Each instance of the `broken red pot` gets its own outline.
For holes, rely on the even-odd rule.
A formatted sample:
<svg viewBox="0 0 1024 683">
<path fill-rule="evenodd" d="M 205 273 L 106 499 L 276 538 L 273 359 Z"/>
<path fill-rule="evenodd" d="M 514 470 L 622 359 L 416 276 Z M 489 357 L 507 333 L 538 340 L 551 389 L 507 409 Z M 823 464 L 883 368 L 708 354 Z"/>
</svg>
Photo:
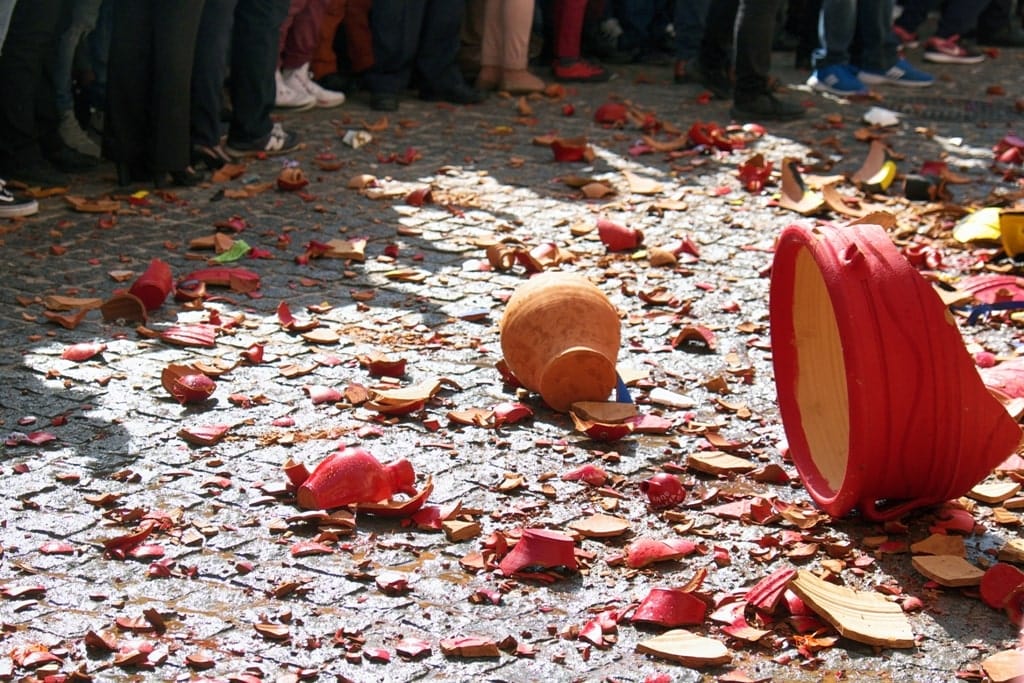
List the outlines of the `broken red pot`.
<svg viewBox="0 0 1024 683">
<path fill-rule="evenodd" d="M 628 112 L 626 105 L 618 102 L 607 102 L 599 106 L 595 111 L 594 118 L 595 122 L 604 125 L 625 125 L 627 120 Z"/>
<path fill-rule="evenodd" d="M 661 472 L 654 475 L 647 480 L 640 483 L 640 489 L 648 498 L 652 508 L 659 509 L 675 506 L 685 500 L 687 493 L 679 477 L 665 472 Z"/>
<path fill-rule="evenodd" d="M 509 553 L 501 561 L 499 567 L 504 576 L 510 576 L 528 567 L 551 568 L 564 567 L 570 570 L 576 570 L 575 545 L 572 537 L 566 534 L 548 529 L 535 528 L 523 530 L 520 539 Z"/>
<path fill-rule="evenodd" d="M 552 409 L 565 413 L 577 401 L 605 401 L 616 383 L 615 365 L 620 344 L 620 323 L 617 311 L 604 294 L 587 279 L 574 274 L 547 272 L 535 276 L 518 287 L 509 300 L 500 324 L 500 342 L 507 366 L 522 385 L 539 393 Z"/>
<path fill-rule="evenodd" d="M 416 475 L 409 460 L 403 459 L 384 465 L 365 449 L 357 447 L 348 447 L 340 451 L 333 453 L 320 462 L 298 489 L 297 500 L 300 507 L 308 509 L 327 509 L 361 503 L 375 503 L 387 500 L 396 493 L 416 494 L 413 484 Z"/>
<path fill-rule="evenodd" d="M 704 622 L 707 610 L 707 604 L 702 600 L 690 592 L 675 588 L 656 588 L 652 589 L 639 605 L 631 617 L 631 621 L 650 623 L 671 628 L 687 625 L 700 624 Z"/>
<path fill-rule="evenodd" d="M 627 251 L 636 249 L 642 243 L 643 234 L 640 230 L 628 227 L 607 219 L 598 219 L 597 227 L 599 238 L 609 251 Z"/>
<path fill-rule="evenodd" d="M 159 259 L 153 259 L 146 270 L 130 287 L 129 293 L 142 301 L 147 311 L 157 310 L 165 301 L 173 286 L 173 277 L 169 264 Z"/>
<path fill-rule="evenodd" d="M 280 172 L 276 181 L 279 189 L 285 191 L 296 191 L 305 187 L 309 182 L 302 169 L 296 166 L 286 166 Z"/>
<path fill-rule="evenodd" d="M 936 504 L 965 494 L 1021 443 L 1021 429 L 982 382 L 959 332 L 933 288 L 900 254 L 881 226 L 860 221 L 841 228 L 832 224 L 788 226 L 778 239 L 772 270 L 770 305 L 773 358 L 780 410 L 793 461 L 810 495 L 821 508 L 837 518 L 856 508 L 872 521 L 895 518 L 914 508 Z"/>
</svg>

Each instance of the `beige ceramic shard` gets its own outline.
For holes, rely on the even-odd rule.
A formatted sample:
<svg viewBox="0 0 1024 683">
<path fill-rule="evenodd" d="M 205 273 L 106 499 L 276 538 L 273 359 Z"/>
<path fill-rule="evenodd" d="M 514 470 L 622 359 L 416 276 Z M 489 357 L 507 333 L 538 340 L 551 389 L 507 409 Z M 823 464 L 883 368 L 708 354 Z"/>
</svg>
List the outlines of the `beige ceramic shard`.
<svg viewBox="0 0 1024 683">
<path fill-rule="evenodd" d="M 800 571 L 789 587 L 817 614 L 833 625 L 842 636 L 858 642 L 886 647 L 909 648 L 915 645 L 914 635 L 910 623 L 898 604 L 887 601 L 880 593 L 862 592 L 829 583 L 806 571 Z"/>
<path fill-rule="evenodd" d="M 946 555 L 951 555 L 963 557 L 965 554 L 965 544 L 962 536 L 936 533 L 910 546 L 911 552 L 915 554 Z"/>
<path fill-rule="evenodd" d="M 732 656 L 725 644 L 717 640 L 697 635 L 684 629 L 673 629 L 653 638 L 636 643 L 636 651 L 678 662 L 689 667 L 726 664 L 732 660 Z"/>
<path fill-rule="evenodd" d="M 912 562 L 916 570 L 923 575 L 941 585 L 949 587 L 957 587 L 972 586 L 980 584 L 984 571 L 975 566 L 962 557 L 955 555 L 921 555 L 913 557 Z"/>
<path fill-rule="evenodd" d="M 1024 650 L 1007 650 L 991 656 L 981 662 L 982 668 L 992 683 L 1013 683 L 1021 681 L 1024 676 Z"/>
<path fill-rule="evenodd" d="M 597 513 L 585 518 L 568 523 L 569 528 L 585 537 L 598 538 L 619 536 L 629 530 L 631 524 L 623 518 Z"/>
<path fill-rule="evenodd" d="M 797 167 L 797 160 L 792 158 L 783 159 L 781 170 L 781 195 L 779 203 L 782 208 L 796 212 L 806 216 L 812 215 L 821 211 L 825 205 L 823 194 L 809 190 Z"/>
<path fill-rule="evenodd" d="M 719 451 L 711 451 L 692 454 L 688 456 L 687 461 L 688 466 L 699 471 L 712 475 L 749 472 L 756 468 L 756 463 Z"/>
<path fill-rule="evenodd" d="M 967 495 L 976 500 L 989 504 L 996 504 L 1004 501 L 1016 495 L 1021 488 L 1021 484 L 1016 482 L 1008 481 L 1002 481 L 998 482 L 991 482 L 978 484 L 969 491 Z"/>
</svg>

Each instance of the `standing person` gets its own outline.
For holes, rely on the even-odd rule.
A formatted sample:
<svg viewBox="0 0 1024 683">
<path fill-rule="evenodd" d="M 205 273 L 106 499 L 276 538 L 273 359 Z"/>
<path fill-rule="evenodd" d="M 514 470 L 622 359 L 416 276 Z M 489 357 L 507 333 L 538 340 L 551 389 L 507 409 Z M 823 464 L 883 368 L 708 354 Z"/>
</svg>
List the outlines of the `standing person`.
<svg viewBox="0 0 1024 683">
<path fill-rule="evenodd" d="M 52 70 L 52 76 L 56 91 L 56 104 L 60 121 L 58 131 L 65 144 L 86 155 L 99 158 L 101 149 L 86 133 L 80 125 L 75 115 L 72 76 L 76 52 L 84 38 L 95 28 L 100 10 L 101 0 L 72 0 L 70 25 L 59 37 L 56 55 Z"/>
<path fill-rule="evenodd" d="M 948 0 L 943 6 L 935 34 L 925 42 L 924 60 L 941 63 L 975 64 L 984 61 L 985 55 L 975 48 L 960 44 L 960 36 L 975 29 L 979 18 L 988 3 L 981 0 Z M 893 31 L 902 44 L 907 47 L 916 47 L 918 43 L 916 31 L 925 20 L 933 4 L 930 0 L 906 0 L 902 3 L 903 11 L 893 24 Z"/>
<path fill-rule="evenodd" d="M 581 45 L 587 8 L 588 0 L 554 0 L 553 10 L 554 48 L 552 71 L 555 80 L 565 82 L 603 82 L 609 80 L 611 75 L 604 67 L 581 58 Z"/>
<path fill-rule="evenodd" d="M 485 90 L 501 89 L 514 94 L 525 94 L 542 91 L 545 86 L 545 82 L 528 71 L 530 36 L 535 6 L 534 0 L 485 0 L 481 44 L 481 67 L 476 83 L 478 89 Z"/>
<path fill-rule="evenodd" d="M 107 100 L 103 137 L 103 155 L 117 164 L 120 186 L 149 179 L 160 188 L 169 182 L 179 186 L 190 186 L 202 181 L 203 175 L 190 166 L 189 119 L 190 113 L 189 90 L 197 33 L 204 0 L 180 0 L 173 2 L 158 0 L 115 0 L 108 71 Z"/>
<path fill-rule="evenodd" d="M 69 18 L 69 7 L 66 0 L 27 0 L 14 4 L 0 62 L 0 177 L 27 184 L 53 187 L 68 185 L 68 174 L 91 170 L 100 163 L 97 159 L 83 155 L 64 144 L 57 133 L 58 121 L 52 84 L 47 76 L 47 59 L 54 54 L 57 37 Z"/>
<path fill-rule="evenodd" d="M 321 28 L 326 20 L 329 0 L 291 0 L 288 16 L 280 28 L 280 69 L 275 72 L 276 106 L 303 108 L 308 103 L 320 108 L 331 108 L 339 106 L 345 102 L 345 93 L 324 89 L 311 78 L 310 66 L 320 38 Z"/>
<path fill-rule="evenodd" d="M 399 93 L 410 85 L 411 78 L 415 75 L 420 98 L 429 101 L 441 100 L 456 104 L 475 104 L 484 101 L 485 95 L 465 82 L 457 63 L 460 29 L 466 0 L 374 0 L 370 13 L 374 64 L 364 75 L 364 82 L 371 94 L 370 105 L 374 110 L 393 111 L 399 108 Z"/>
<path fill-rule="evenodd" d="M 768 81 L 776 17 L 782 0 L 715 0 L 710 7 L 699 58 L 704 70 L 705 83 L 716 97 L 724 98 L 729 96 L 730 82 L 728 65 L 730 52 L 727 46 L 732 44 L 732 61 L 734 73 L 731 96 L 733 103 L 729 113 L 733 118 L 757 121 L 764 120 L 792 120 L 804 116 L 804 109 L 799 104 L 777 97 Z"/>
<path fill-rule="evenodd" d="M 37 200 L 13 193 L 6 188 L 6 182 L 0 177 L 0 218 L 10 218 L 28 216 L 37 213 L 39 208 Z M 2 54 L 2 49 L 16 0 L 0 0 L 0 54 Z"/>
<path fill-rule="evenodd" d="M 272 121 L 271 116 L 275 103 L 275 72 L 277 68 L 280 30 L 289 10 L 289 0 L 237 0 L 232 19 L 233 23 L 227 32 L 231 42 L 229 94 L 232 106 L 232 114 L 225 145 L 226 151 L 236 157 L 285 154 L 299 147 L 299 137 L 294 133 L 286 131 L 281 124 Z"/>
<path fill-rule="evenodd" d="M 673 17 L 675 56 L 673 75 L 674 82 L 678 84 L 694 82 L 700 82 L 703 78 L 697 58 L 699 51 L 711 0 L 675 0 Z"/>
</svg>

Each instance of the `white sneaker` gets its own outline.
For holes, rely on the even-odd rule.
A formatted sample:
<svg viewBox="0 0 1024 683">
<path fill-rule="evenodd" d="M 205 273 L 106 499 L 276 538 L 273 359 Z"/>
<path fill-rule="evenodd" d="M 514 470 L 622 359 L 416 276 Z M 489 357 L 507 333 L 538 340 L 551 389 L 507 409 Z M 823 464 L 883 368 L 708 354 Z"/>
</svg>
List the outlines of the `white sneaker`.
<svg viewBox="0 0 1024 683">
<path fill-rule="evenodd" d="M 297 92 L 304 92 L 311 96 L 315 99 L 317 108 L 332 108 L 342 105 L 346 99 L 345 93 L 325 89 L 311 79 L 307 63 L 295 69 L 283 71 L 284 84 Z"/>
<path fill-rule="evenodd" d="M 80 126 L 73 112 L 69 110 L 63 113 L 58 129 L 59 135 L 66 145 L 82 154 L 97 158 L 101 156 L 99 145 L 88 136 Z"/>
<path fill-rule="evenodd" d="M 310 109 L 317 105 L 316 98 L 308 93 L 304 89 L 296 90 L 288 85 L 280 71 L 275 71 L 275 77 L 276 91 L 275 106 L 281 108 L 286 108 L 292 111 L 302 111 Z"/>
</svg>

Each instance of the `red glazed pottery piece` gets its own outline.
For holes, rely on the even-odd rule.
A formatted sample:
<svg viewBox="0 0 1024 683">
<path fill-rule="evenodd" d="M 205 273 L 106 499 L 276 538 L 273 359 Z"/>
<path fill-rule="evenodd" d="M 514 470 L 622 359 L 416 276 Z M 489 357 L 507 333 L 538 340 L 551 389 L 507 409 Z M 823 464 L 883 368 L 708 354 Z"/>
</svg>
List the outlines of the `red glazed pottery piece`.
<svg viewBox="0 0 1024 683">
<path fill-rule="evenodd" d="M 523 529 L 520 539 L 513 548 L 501 561 L 499 567 L 503 575 L 510 576 L 523 569 L 533 567 L 553 568 L 563 566 L 570 570 L 577 570 L 573 537 L 559 532 L 541 528 Z"/>
<path fill-rule="evenodd" d="M 1019 445 L 1022 430 L 984 386 L 958 330 L 931 285 L 901 256 L 881 226 L 856 223 L 844 227 L 792 225 L 781 232 L 772 267 L 770 306 L 773 358 L 780 410 L 792 457 L 806 487 L 817 505 L 836 518 L 857 507 L 868 520 L 893 519 L 914 508 L 936 504 L 966 493 Z M 880 509 L 879 500 L 890 505 Z"/>
<path fill-rule="evenodd" d="M 147 269 L 130 287 L 129 293 L 135 296 L 143 302 L 147 311 L 157 310 L 165 301 L 173 286 L 173 279 L 170 267 L 167 263 L 159 259 L 153 259 Z"/>
<path fill-rule="evenodd" d="M 617 311 L 602 292 L 582 276 L 565 273 L 547 272 L 535 276 L 518 287 L 509 300 L 500 324 L 501 346 L 507 366 L 522 385 L 539 393 L 552 409 L 565 412 L 577 401 L 606 401 L 616 382 L 615 364 L 620 344 L 620 323 Z"/>
<path fill-rule="evenodd" d="M 308 509 L 329 509 L 357 503 L 375 503 L 389 499 L 394 493 L 417 494 L 412 485 L 415 479 L 415 474 L 410 461 L 403 459 L 384 465 L 366 450 L 356 447 L 348 447 L 341 451 L 333 453 L 320 462 L 298 489 L 297 500 L 300 507 Z"/>
<path fill-rule="evenodd" d="M 660 509 L 675 506 L 686 499 L 687 493 L 678 476 L 664 472 L 660 472 L 639 484 L 639 488 L 648 497 L 651 507 L 655 509 Z"/>
</svg>

